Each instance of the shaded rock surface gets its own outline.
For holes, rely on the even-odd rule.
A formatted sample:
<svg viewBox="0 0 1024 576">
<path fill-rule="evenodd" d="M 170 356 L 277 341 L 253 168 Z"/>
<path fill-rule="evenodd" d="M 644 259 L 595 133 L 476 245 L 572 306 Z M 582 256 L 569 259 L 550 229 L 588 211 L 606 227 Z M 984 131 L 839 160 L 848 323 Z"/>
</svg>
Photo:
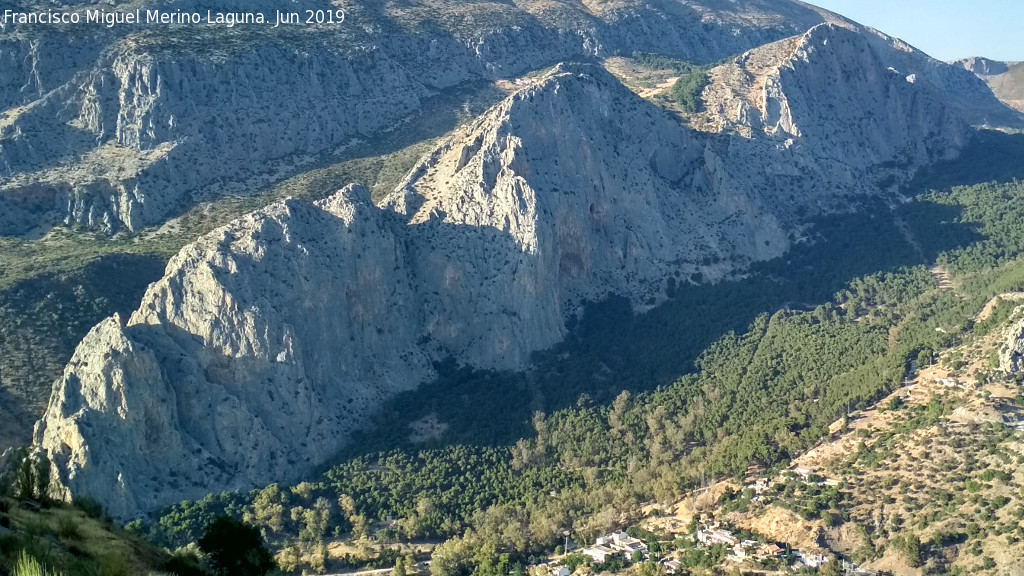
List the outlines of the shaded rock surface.
<svg viewBox="0 0 1024 576">
<path fill-rule="evenodd" d="M 404 246 L 364 188 L 351 187 L 329 199 L 313 204 L 286 201 L 247 216 L 187 247 L 169 263 L 166 276 L 149 289 L 139 309 L 126 322 L 116 315 L 95 327 L 80 345 L 55 390 L 45 421 L 37 425 L 36 440 L 48 449 L 63 482 L 75 493 L 99 495 L 117 517 L 209 491 L 210 487 L 246 488 L 272 477 L 290 478 L 333 455 L 345 435 L 384 397 L 415 385 L 428 375 L 427 356 L 414 347 L 421 335 Z"/>
<path fill-rule="evenodd" d="M 211 487 L 248 488 L 275 478 L 293 479 L 336 452 L 384 397 L 417 385 L 432 374 L 431 362 L 449 357 L 481 368 L 524 368 L 531 352 L 549 347 L 565 336 L 565 311 L 586 297 L 618 292 L 640 296 L 657 292 L 673 260 L 721 249 L 707 246 L 717 228 L 693 215 L 715 202 L 696 193 L 703 185 L 703 143 L 664 112 L 635 97 L 596 65 L 561 68 L 537 85 L 514 96 L 432 153 L 382 209 L 372 205 L 367 190 L 355 186 L 314 205 L 288 200 L 246 217 L 182 250 L 127 323 L 113 317 L 87 335 L 58 385 L 35 439 L 52 455 L 59 482 L 73 493 L 99 496 L 119 518 L 209 491 Z M 428 194 L 453 177 L 461 180 L 440 208 Z M 783 245 L 786 237 L 769 215 L 752 223 Z M 561 136 L 572 129 L 599 143 L 584 151 Z M 594 119 L 592 110 L 602 105 L 608 113 Z M 572 166 L 586 154 L 592 164 Z M 620 157 L 607 156 L 620 145 Z"/>
</svg>

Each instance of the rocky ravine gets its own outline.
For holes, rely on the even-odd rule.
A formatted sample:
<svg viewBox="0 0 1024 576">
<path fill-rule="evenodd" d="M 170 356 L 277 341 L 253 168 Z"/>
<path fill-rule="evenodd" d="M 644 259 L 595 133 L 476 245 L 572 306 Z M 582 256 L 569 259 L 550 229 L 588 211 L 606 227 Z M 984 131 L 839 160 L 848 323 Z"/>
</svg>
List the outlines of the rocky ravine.
<svg viewBox="0 0 1024 576">
<path fill-rule="evenodd" d="M 629 92 L 599 65 L 565 65 L 506 100 L 438 146 L 379 208 L 372 205 L 364 188 L 351 187 L 316 205 L 286 200 L 208 235 L 176 256 L 128 321 L 117 317 L 104 321 L 85 338 L 59 382 L 34 439 L 54 460 L 54 480 L 70 495 L 88 494 L 101 500 L 121 520 L 184 498 L 296 479 L 339 449 L 382 399 L 431 377 L 431 361 L 449 357 L 482 368 L 523 368 L 531 352 L 549 347 L 565 336 L 565 319 L 584 300 L 622 293 L 640 309 L 663 298 L 666 278 L 698 272 L 718 279 L 751 261 L 783 254 L 798 214 L 850 208 L 844 195 L 878 192 L 859 168 L 874 162 L 896 162 L 899 146 L 866 146 L 864 163 L 829 171 L 836 158 L 814 154 L 848 142 L 847 124 L 821 128 L 830 118 L 810 102 L 790 106 L 793 125 L 807 128 L 751 138 L 727 131 L 709 134 L 684 128 L 676 118 Z M 914 119 L 894 126 L 888 142 L 928 142 L 925 152 L 902 159 L 912 166 L 965 140 L 970 130 L 966 114 L 935 99 L 934 83 L 891 80 L 868 69 L 854 69 L 865 78 L 886 82 L 882 89 L 869 85 L 863 116 L 874 114 L 877 106 Z M 778 75 L 776 98 L 814 88 L 816 51 L 807 50 L 800 65 Z M 826 28 L 794 42 L 816 41 L 820 34 L 846 34 Z M 825 187 L 815 176 L 828 173 L 840 187 Z M 859 67 L 878 67 L 878 59 L 853 59 Z M 784 189 L 785 170 L 796 170 Z"/>
<path fill-rule="evenodd" d="M 74 27 L 63 29 L 10 25 L 0 32 L 0 59 L 11 73 L 0 79 L 0 235 L 26 234 L 58 223 L 114 231 L 152 226 L 200 200 L 240 191 L 224 184 L 260 175 L 268 178 L 319 155 L 328 154 L 356 140 L 370 139 L 420 109 L 423 100 L 467 81 L 503 77 L 541 68 L 563 59 L 644 50 L 708 62 L 800 32 L 832 15 L 789 0 L 743 1 L 713 9 L 701 2 L 575 1 L 495 3 L 482 1 L 386 3 L 362 0 L 304 0 L 288 10 L 344 8 L 346 23 L 333 26 L 300 26 L 271 31 L 254 27 Z M 191 2 L 136 1 L 105 4 L 101 8 L 161 7 L 166 9 L 269 10 L 280 7 L 271 2 Z M 74 2 L 72 6 L 84 10 L 90 2 Z"/>
</svg>

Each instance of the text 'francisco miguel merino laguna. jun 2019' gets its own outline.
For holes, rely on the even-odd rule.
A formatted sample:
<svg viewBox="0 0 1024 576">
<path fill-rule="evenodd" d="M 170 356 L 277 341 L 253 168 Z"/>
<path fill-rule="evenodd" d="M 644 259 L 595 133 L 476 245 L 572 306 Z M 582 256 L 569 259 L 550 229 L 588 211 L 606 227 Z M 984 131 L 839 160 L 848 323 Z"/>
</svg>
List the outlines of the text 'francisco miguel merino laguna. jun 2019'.
<svg viewBox="0 0 1024 576">
<path fill-rule="evenodd" d="M 209 10 L 202 12 L 151 10 L 109 11 L 97 9 L 74 11 L 49 10 L 29 12 L 22 12 L 5 9 L 0 20 L 0 28 L 7 29 L 11 27 L 27 26 L 100 25 L 111 28 L 122 25 L 212 25 L 228 27 L 239 25 L 268 25 L 275 27 L 286 25 L 330 25 L 344 23 L 346 16 L 345 10 L 306 10 L 299 12 L 289 12 L 277 10 L 270 14 L 259 11 L 249 12 L 220 12 Z"/>
</svg>

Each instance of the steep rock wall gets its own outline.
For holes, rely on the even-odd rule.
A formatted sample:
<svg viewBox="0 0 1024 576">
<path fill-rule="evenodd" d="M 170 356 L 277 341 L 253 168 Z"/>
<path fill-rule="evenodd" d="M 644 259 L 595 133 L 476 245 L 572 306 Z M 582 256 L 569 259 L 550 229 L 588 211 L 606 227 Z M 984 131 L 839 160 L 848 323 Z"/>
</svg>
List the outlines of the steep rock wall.
<svg viewBox="0 0 1024 576">
<path fill-rule="evenodd" d="M 364 188 L 352 187 L 316 205 L 288 201 L 266 208 L 217 231 L 185 249 L 169 263 L 165 277 L 149 289 L 140 307 L 125 324 L 118 316 L 101 323 L 83 340 L 55 391 L 45 421 L 36 427 L 36 440 L 50 451 L 61 483 L 76 494 L 96 494 L 118 518 L 209 490 L 210 485 L 243 489 L 275 477 L 292 478 L 334 454 L 351 431 L 384 398 L 424 380 L 430 374 L 426 356 L 415 348 L 422 336 L 403 244 Z"/>
</svg>

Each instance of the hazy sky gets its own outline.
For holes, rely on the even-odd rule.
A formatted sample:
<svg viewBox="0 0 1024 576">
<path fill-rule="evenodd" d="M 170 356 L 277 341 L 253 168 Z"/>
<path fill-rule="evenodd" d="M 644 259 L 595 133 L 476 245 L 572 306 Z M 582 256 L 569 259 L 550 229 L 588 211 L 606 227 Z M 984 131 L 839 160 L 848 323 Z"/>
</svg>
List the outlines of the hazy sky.
<svg viewBox="0 0 1024 576">
<path fill-rule="evenodd" d="M 982 56 L 998 60 L 1024 61 L 1024 1 L 1020 0 L 807 0 L 811 3 L 841 14 L 851 19 L 902 39 L 938 59 L 949 60 L 973 56 Z"/>
</svg>

